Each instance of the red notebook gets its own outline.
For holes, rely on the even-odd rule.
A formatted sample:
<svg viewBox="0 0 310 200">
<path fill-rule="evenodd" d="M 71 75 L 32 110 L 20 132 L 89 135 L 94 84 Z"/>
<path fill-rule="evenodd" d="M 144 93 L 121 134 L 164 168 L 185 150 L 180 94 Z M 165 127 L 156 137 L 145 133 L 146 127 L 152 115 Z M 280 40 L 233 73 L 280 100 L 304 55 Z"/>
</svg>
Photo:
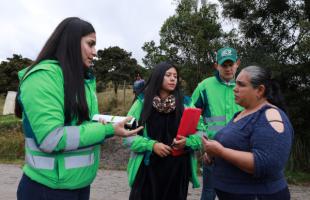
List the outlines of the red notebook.
<svg viewBox="0 0 310 200">
<path fill-rule="evenodd" d="M 201 113 L 201 109 L 197 108 L 185 108 L 182 115 L 180 123 L 178 129 L 176 138 L 178 138 L 178 136 L 185 136 L 185 137 L 196 132 L 196 130 L 200 117 Z M 181 150 L 174 150 L 173 148 L 172 153 L 173 154 L 171 155 L 176 156 L 183 154 L 183 149 Z"/>
</svg>

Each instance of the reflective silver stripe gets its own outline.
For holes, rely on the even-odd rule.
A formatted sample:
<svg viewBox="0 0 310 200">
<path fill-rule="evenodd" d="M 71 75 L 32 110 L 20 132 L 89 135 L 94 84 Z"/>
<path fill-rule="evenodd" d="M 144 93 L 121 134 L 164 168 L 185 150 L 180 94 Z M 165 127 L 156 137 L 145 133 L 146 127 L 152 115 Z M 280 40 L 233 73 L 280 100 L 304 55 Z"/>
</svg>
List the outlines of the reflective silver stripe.
<svg viewBox="0 0 310 200">
<path fill-rule="evenodd" d="M 74 150 L 78 148 L 79 147 L 80 137 L 80 132 L 78 126 L 70 126 L 66 127 L 67 134 L 66 141 L 66 145 L 65 149 L 66 151 L 70 150 Z"/>
<path fill-rule="evenodd" d="M 214 116 L 212 117 L 206 117 L 205 120 L 206 123 L 215 122 L 223 121 L 224 123 L 226 120 L 226 116 Z"/>
<path fill-rule="evenodd" d="M 135 139 L 136 139 L 137 136 L 131 136 L 124 139 L 124 145 L 128 147 L 130 147 Z"/>
<path fill-rule="evenodd" d="M 25 138 L 25 144 L 26 148 L 29 148 L 30 150 L 37 151 L 41 152 L 41 151 L 37 146 L 34 139 L 30 138 Z"/>
<path fill-rule="evenodd" d="M 26 138 L 25 140 L 25 144 L 26 148 L 31 149 L 29 150 L 35 151 L 42 152 L 37 146 L 34 139 L 30 138 Z M 71 153 L 78 152 L 91 151 L 95 148 L 93 147 L 88 147 L 86 148 L 79 149 L 71 151 L 69 152 Z"/>
<path fill-rule="evenodd" d="M 211 125 L 213 126 L 209 126 L 208 129 L 210 131 L 217 131 L 221 130 L 224 126 L 222 125 Z"/>
<path fill-rule="evenodd" d="M 40 149 L 43 151 L 49 153 L 53 151 L 59 142 L 64 133 L 64 127 L 61 127 L 57 128 L 46 136 L 42 143 L 41 142 Z"/>
<path fill-rule="evenodd" d="M 82 167 L 90 166 L 90 165 L 94 164 L 94 153 L 92 153 L 88 155 L 74 156 L 69 156 L 64 158 L 65 162 L 65 168 L 68 169 Z"/>
<path fill-rule="evenodd" d="M 46 169 L 50 170 L 54 169 L 54 163 L 55 159 L 51 157 L 36 156 L 26 153 L 25 159 L 27 164 L 34 168 L 41 169 Z"/>
</svg>

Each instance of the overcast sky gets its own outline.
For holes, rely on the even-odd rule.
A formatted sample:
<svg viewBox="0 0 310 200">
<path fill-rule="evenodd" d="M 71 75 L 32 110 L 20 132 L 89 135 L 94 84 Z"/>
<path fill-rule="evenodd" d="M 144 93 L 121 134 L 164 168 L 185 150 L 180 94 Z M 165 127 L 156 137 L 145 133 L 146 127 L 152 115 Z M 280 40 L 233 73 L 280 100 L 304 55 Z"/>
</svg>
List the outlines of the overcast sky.
<svg viewBox="0 0 310 200">
<path fill-rule="evenodd" d="M 92 23 L 96 31 L 97 37 L 97 50 L 107 48 L 111 46 L 119 46 L 127 51 L 132 52 L 132 56 L 137 59 L 140 64 L 142 64 L 142 59 L 145 54 L 141 48 L 145 42 L 153 40 L 158 43 L 160 29 L 166 19 L 175 13 L 176 3 L 172 0 L 1 0 L 0 7 L 0 23 L 1 27 L 0 36 L 1 40 L 0 51 L 0 61 L 12 56 L 15 53 L 31 59 L 35 59 L 37 55 L 52 32 L 62 19 L 67 17 L 76 16 Z"/>
</svg>

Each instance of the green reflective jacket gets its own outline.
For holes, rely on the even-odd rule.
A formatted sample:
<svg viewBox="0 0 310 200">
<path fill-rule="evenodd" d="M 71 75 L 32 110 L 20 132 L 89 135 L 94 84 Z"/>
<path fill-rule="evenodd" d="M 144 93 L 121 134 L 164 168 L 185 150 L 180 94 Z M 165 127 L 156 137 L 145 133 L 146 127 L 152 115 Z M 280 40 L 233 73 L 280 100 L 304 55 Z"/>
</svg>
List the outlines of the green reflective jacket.
<svg viewBox="0 0 310 200">
<path fill-rule="evenodd" d="M 123 142 L 125 146 L 129 146 L 131 150 L 131 153 L 127 168 L 128 178 L 130 188 L 133 184 L 139 168 L 144 158 L 151 154 L 153 150 L 153 146 L 156 141 L 151 139 L 148 137 L 146 128 L 144 128 L 143 136 L 138 136 L 140 135 L 129 137 L 124 139 Z M 201 132 L 188 136 L 186 140 L 186 146 L 194 150 L 198 150 L 202 148 L 201 137 Z M 190 179 L 193 185 L 193 188 L 197 188 L 200 186 L 199 181 L 197 175 L 197 160 L 194 152 L 192 152 L 190 158 L 191 156 L 191 175 Z M 138 98 L 134 103 L 128 113 L 128 117 L 129 116 L 135 117 L 138 122 L 140 117 L 143 106 L 143 98 Z M 197 127 L 197 129 L 201 131 L 205 131 L 202 120 L 201 120 Z M 193 107 L 190 103 L 186 105 Z"/>
<path fill-rule="evenodd" d="M 242 107 L 236 104 L 234 100 L 234 96 L 233 89 L 235 85 L 234 81 L 229 82 L 225 82 L 221 80 L 218 74 L 217 75 L 206 79 L 199 83 L 197 87 L 194 91 L 192 95 L 192 102 L 196 108 L 202 108 L 202 113 L 206 127 L 206 132 L 209 138 L 213 139 L 216 133 L 226 125 L 232 118 L 234 114 L 242 109 Z"/>
<path fill-rule="evenodd" d="M 25 138 L 25 158 L 26 162 L 23 168 L 24 173 L 33 180 L 54 189 L 75 189 L 84 187 L 90 185 L 94 179 L 99 165 L 100 153 L 100 143 L 107 137 L 114 135 L 114 129 L 112 125 L 103 125 L 99 123 L 87 121 L 78 126 L 74 120 L 70 125 L 64 125 L 64 83 L 62 71 L 57 61 L 53 60 L 45 60 L 38 64 L 25 75 L 26 69 L 19 72 L 20 82 L 20 94 L 18 99 L 23 108 L 23 126 Z M 95 79 L 85 79 L 85 89 L 86 97 L 90 114 L 90 119 L 93 115 L 98 113 L 98 107 L 96 93 L 96 88 Z"/>
</svg>

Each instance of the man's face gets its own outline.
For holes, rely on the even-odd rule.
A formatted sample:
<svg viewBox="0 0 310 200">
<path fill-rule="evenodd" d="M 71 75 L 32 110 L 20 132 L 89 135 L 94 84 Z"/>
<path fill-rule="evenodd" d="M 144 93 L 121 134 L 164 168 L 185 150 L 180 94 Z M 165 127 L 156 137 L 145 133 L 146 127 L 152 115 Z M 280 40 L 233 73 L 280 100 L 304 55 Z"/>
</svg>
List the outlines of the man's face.
<svg viewBox="0 0 310 200">
<path fill-rule="evenodd" d="M 230 60 L 226 60 L 222 65 L 217 64 L 216 68 L 219 72 L 221 78 L 228 82 L 229 81 L 233 79 L 234 79 L 237 69 L 239 65 L 238 61 L 234 63 L 234 62 Z"/>
</svg>

